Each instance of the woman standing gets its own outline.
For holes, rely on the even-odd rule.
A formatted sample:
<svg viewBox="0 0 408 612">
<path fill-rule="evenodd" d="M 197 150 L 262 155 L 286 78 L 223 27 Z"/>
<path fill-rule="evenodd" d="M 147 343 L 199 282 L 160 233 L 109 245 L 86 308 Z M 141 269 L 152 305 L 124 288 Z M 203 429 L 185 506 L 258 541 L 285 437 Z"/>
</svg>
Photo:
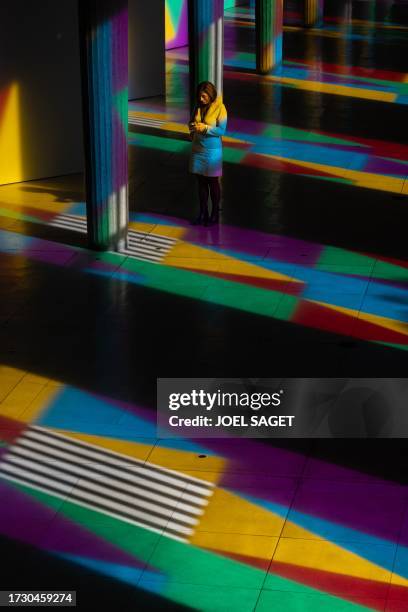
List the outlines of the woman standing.
<svg viewBox="0 0 408 612">
<path fill-rule="evenodd" d="M 221 195 L 220 178 L 222 174 L 222 137 L 225 132 L 227 121 L 227 112 L 221 97 L 217 95 L 216 87 L 210 82 L 206 81 L 199 84 L 197 91 L 197 99 L 189 127 L 192 140 L 192 149 L 190 161 L 190 172 L 196 175 L 197 180 L 200 209 L 199 217 L 192 224 L 201 224 L 206 226 L 217 223 L 219 219 L 219 207 Z M 212 205 L 210 216 L 208 209 L 208 198 L 210 194 Z"/>
</svg>

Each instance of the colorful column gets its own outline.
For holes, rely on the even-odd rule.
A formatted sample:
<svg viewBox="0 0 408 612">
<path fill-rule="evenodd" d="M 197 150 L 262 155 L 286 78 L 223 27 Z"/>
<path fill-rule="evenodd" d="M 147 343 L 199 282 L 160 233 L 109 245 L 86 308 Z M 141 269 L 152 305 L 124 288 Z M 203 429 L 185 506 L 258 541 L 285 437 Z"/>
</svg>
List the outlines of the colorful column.
<svg viewBox="0 0 408 612">
<path fill-rule="evenodd" d="M 256 0 L 255 6 L 256 28 L 256 66 L 257 72 L 264 74 L 281 63 L 282 59 L 283 16 L 283 0 Z"/>
<path fill-rule="evenodd" d="M 304 27 L 317 27 L 321 25 L 323 21 L 324 0 L 304 0 Z"/>
<path fill-rule="evenodd" d="M 128 124 L 127 120 L 128 106 L 128 0 L 78 0 L 80 37 L 83 109 L 85 162 L 88 235 L 90 247 L 99 250 L 122 250 L 126 245 L 128 218 L 128 182 L 127 141 Z"/>
<path fill-rule="evenodd" d="M 188 27 L 189 49 L 190 89 L 190 98 L 192 106 L 194 106 L 196 89 L 198 84 L 203 81 L 211 81 L 216 87 L 219 94 L 223 92 L 223 36 L 224 0 L 188 0 Z"/>
</svg>

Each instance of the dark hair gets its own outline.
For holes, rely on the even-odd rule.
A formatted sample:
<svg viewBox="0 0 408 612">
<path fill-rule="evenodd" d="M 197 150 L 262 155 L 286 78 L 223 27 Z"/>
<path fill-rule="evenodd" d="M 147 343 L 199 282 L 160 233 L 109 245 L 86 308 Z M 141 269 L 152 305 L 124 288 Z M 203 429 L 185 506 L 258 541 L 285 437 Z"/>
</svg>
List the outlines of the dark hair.
<svg viewBox="0 0 408 612">
<path fill-rule="evenodd" d="M 197 88 L 197 92 L 196 97 L 198 102 L 200 96 L 203 92 L 207 93 L 209 97 L 211 102 L 215 101 L 217 97 L 217 92 L 216 88 L 213 83 L 212 83 L 208 81 L 204 81 L 199 84 Z"/>
</svg>

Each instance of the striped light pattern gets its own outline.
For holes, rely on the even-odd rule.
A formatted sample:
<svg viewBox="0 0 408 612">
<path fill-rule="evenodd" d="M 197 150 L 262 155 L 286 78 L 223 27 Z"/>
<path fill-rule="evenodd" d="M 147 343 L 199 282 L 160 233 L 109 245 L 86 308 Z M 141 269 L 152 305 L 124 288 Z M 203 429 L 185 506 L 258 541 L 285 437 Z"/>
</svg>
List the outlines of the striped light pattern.
<svg viewBox="0 0 408 612">
<path fill-rule="evenodd" d="M 189 47 L 190 77 L 190 91 L 192 108 L 195 103 L 195 94 L 198 84 L 203 81 L 211 81 L 221 95 L 223 90 L 223 49 L 224 5 L 223 0 L 188 0 Z"/>
<path fill-rule="evenodd" d="M 101 250 L 124 248 L 126 242 L 128 197 L 127 129 L 128 77 L 128 9 L 126 0 L 87 0 L 79 3 L 79 10 L 81 45 L 81 61 L 83 92 L 83 107 L 85 142 L 87 208 L 89 241 L 91 247 Z"/>
<path fill-rule="evenodd" d="M 158 263 L 162 261 L 175 245 L 177 243 L 177 239 L 165 236 L 151 234 L 147 232 L 139 231 L 130 229 L 128 233 L 128 243 L 126 248 L 122 249 L 123 253 L 143 261 Z M 86 220 L 82 217 L 78 217 L 77 215 L 61 214 L 52 219 L 49 224 L 50 226 L 86 234 L 87 229 L 86 226 Z"/>
<path fill-rule="evenodd" d="M 315 27 L 321 25 L 323 20 L 324 0 L 303 0 L 304 4 L 304 23 L 305 27 Z"/>
<path fill-rule="evenodd" d="M 256 45 L 256 65 L 257 71 L 263 74 L 267 73 L 273 68 L 281 63 L 282 59 L 282 43 L 283 21 L 283 0 L 256 0 L 255 11 Z"/>
<path fill-rule="evenodd" d="M 68 496 L 72 502 L 122 520 L 183 540 L 192 535 L 212 492 L 212 487 L 207 482 L 109 451 L 39 427 L 29 427 L 3 457 L 0 463 L 0 476 L 62 498 Z"/>
</svg>

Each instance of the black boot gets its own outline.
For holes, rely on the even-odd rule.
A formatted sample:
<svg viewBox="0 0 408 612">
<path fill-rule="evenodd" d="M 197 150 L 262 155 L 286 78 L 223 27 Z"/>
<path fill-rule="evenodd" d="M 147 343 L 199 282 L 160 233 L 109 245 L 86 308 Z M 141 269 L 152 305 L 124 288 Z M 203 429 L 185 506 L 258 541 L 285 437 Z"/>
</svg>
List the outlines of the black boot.
<svg viewBox="0 0 408 612">
<path fill-rule="evenodd" d="M 201 225 L 208 226 L 209 224 L 209 218 L 208 211 L 207 207 L 200 209 L 200 213 L 199 214 L 191 223 L 193 225 Z"/>
</svg>

